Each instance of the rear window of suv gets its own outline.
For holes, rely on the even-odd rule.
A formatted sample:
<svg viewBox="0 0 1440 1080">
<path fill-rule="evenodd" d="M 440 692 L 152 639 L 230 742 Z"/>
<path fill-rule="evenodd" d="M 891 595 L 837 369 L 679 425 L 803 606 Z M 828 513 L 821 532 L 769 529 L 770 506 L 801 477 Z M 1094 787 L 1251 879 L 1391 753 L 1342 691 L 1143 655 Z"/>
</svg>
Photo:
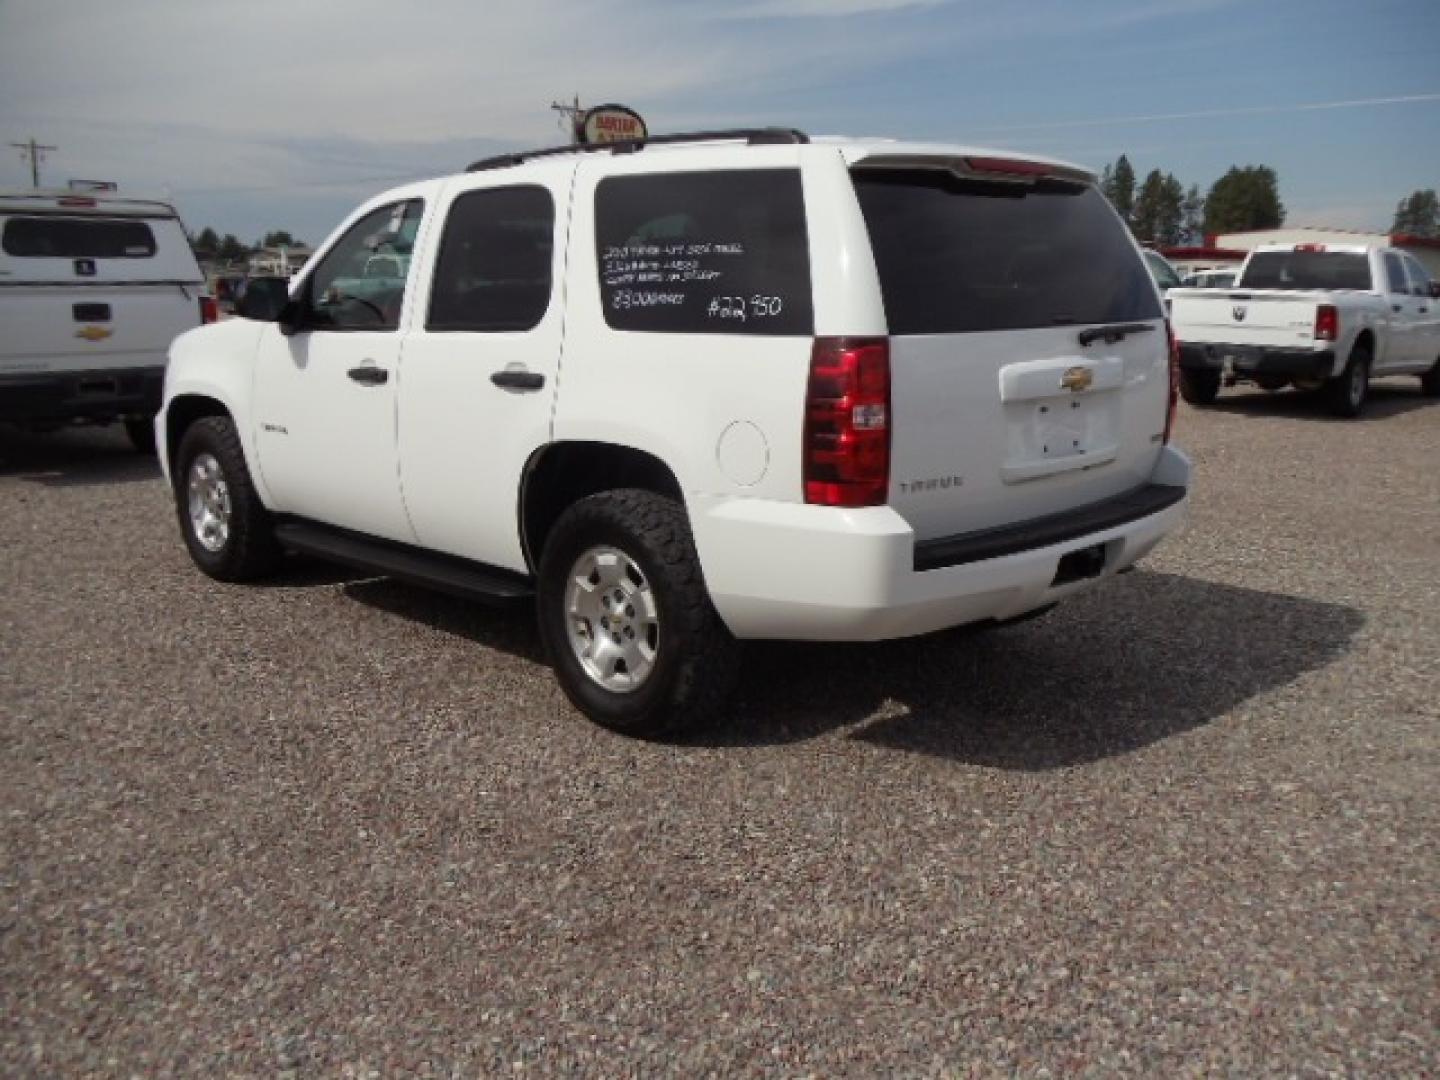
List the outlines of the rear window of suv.
<svg viewBox="0 0 1440 1080">
<path fill-rule="evenodd" d="M 1289 290 L 1369 290 L 1371 286 L 1368 256 L 1362 253 L 1303 251 L 1273 251 L 1254 253 L 1246 265 L 1239 286 L 1243 288 Z"/>
<path fill-rule="evenodd" d="M 6 220 L 0 245 L 6 254 L 17 257 L 66 258 L 149 258 L 156 254 L 155 237 L 150 225 L 143 220 L 111 219 L 87 217 L 38 216 L 34 217 L 13 217 Z"/>
<path fill-rule="evenodd" d="M 632 331 L 766 335 L 809 335 L 814 331 L 805 211 L 798 169 L 769 169 L 672 173 L 604 178 L 597 186 L 595 201 L 597 257 L 604 316 L 610 328 Z"/>
<path fill-rule="evenodd" d="M 1046 178 L 1027 184 L 972 179 L 933 169 L 885 169 L 872 167 L 853 170 L 853 177 L 878 268 L 889 330 L 895 336 L 1011 330 L 1161 318 L 1160 306 L 1150 275 L 1125 228 L 1094 186 Z"/>
</svg>

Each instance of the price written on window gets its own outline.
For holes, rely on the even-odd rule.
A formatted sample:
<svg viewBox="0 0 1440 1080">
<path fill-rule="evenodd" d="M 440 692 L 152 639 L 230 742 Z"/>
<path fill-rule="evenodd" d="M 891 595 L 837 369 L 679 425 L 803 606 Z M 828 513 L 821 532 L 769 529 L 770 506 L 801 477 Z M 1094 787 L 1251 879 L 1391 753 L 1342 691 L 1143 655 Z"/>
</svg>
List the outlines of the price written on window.
<svg viewBox="0 0 1440 1080">
<path fill-rule="evenodd" d="M 763 319 L 778 316 L 783 310 L 783 299 L 778 296 L 769 296 L 756 294 L 748 298 L 741 296 L 718 296 L 711 299 L 706 310 L 708 318 L 731 320 L 746 322 L 752 319 Z"/>
</svg>

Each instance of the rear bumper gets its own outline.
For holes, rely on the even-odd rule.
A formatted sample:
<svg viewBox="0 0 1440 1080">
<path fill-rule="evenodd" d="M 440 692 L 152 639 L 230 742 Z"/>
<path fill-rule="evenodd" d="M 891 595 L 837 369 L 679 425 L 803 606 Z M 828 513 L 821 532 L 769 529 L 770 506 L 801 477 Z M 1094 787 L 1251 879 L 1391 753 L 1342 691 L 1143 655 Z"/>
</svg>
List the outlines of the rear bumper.
<svg viewBox="0 0 1440 1080">
<path fill-rule="evenodd" d="M 693 506 L 692 521 L 708 589 L 719 614 L 736 637 L 852 641 L 906 637 L 973 622 L 1010 619 L 1057 602 L 1133 565 L 1183 522 L 1188 505 L 1189 461 L 1180 451 L 1166 447 L 1150 484 L 1128 495 L 1138 516 L 1114 512 L 1114 500 L 1026 525 L 1036 528 L 1031 546 L 1007 545 L 1005 554 L 979 557 L 923 570 L 916 567 L 928 550 L 933 556 L 939 543 L 917 545 L 910 526 L 889 506 L 850 511 L 760 500 L 726 500 Z M 1075 529 L 1056 531 L 1063 516 L 1075 519 Z M 1088 568 L 1078 579 L 1070 572 L 1077 560 Z M 1097 513 L 1097 507 L 1109 507 L 1109 516 Z"/>
<path fill-rule="evenodd" d="M 0 375 L 0 422 L 66 422 L 79 419 L 110 420 L 125 416 L 153 416 L 159 409 L 162 401 L 164 366 L 151 367 Z"/>
<path fill-rule="evenodd" d="M 1334 373 L 1336 354 L 1331 348 L 1322 350 L 1210 343 L 1180 343 L 1180 367 L 1187 370 L 1224 370 L 1227 365 L 1235 374 L 1245 376 L 1277 376 L 1311 378 L 1328 378 Z"/>
</svg>

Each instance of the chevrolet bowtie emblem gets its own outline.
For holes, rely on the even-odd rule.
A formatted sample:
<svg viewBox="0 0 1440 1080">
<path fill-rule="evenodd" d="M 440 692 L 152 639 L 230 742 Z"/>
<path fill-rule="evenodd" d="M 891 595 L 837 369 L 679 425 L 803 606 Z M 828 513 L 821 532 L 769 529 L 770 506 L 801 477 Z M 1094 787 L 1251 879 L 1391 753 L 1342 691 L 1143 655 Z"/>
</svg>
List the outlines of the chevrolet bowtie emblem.
<svg viewBox="0 0 1440 1080">
<path fill-rule="evenodd" d="M 109 338 L 114 332 L 109 328 L 96 325 L 88 325 L 76 331 L 75 336 L 91 342 L 97 342 Z"/>
<path fill-rule="evenodd" d="M 1075 392 L 1079 392 L 1089 389 L 1093 382 L 1093 373 L 1090 368 L 1082 366 L 1076 366 L 1066 369 L 1060 380 L 1060 387 Z"/>
</svg>

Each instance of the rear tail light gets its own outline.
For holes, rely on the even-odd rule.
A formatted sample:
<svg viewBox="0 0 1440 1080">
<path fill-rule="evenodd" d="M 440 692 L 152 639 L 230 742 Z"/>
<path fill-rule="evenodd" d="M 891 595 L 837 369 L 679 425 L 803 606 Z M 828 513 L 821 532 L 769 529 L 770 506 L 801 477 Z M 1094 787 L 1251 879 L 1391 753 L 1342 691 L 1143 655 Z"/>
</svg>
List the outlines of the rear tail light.
<svg viewBox="0 0 1440 1080">
<path fill-rule="evenodd" d="M 1339 325 L 1338 310 L 1335 305 L 1325 304 L 1317 306 L 1314 330 L 1314 339 L 1318 341 L 1337 341 L 1339 337 Z"/>
<path fill-rule="evenodd" d="M 200 296 L 199 301 L 199 311 L 202 324 L 214 323 L 218 318 L 218 309 L 216 299 L 210 296 Z"/>
<path fill-rule="evenodd" d="M 1180 354 L 1179 345 L 1172 328 L 1167 320 L 1166 327 L 1168 350 L 1168 399 L 1167 412 L 1163 438 L 1164 443 L 1169 444 L 1171 437 L 1177 408 L 1180 368 Z"/>
<path fill-rule="evenodd" d="M 807 391 L 803 451 L 803 474 L 806 503 L 829 506 L 856 507 L 883 505 L 888 497 L 891 429 L 889 343 L 887 338 L 845 338 L 823 337 L 814 340 Z"/>
</svg>

